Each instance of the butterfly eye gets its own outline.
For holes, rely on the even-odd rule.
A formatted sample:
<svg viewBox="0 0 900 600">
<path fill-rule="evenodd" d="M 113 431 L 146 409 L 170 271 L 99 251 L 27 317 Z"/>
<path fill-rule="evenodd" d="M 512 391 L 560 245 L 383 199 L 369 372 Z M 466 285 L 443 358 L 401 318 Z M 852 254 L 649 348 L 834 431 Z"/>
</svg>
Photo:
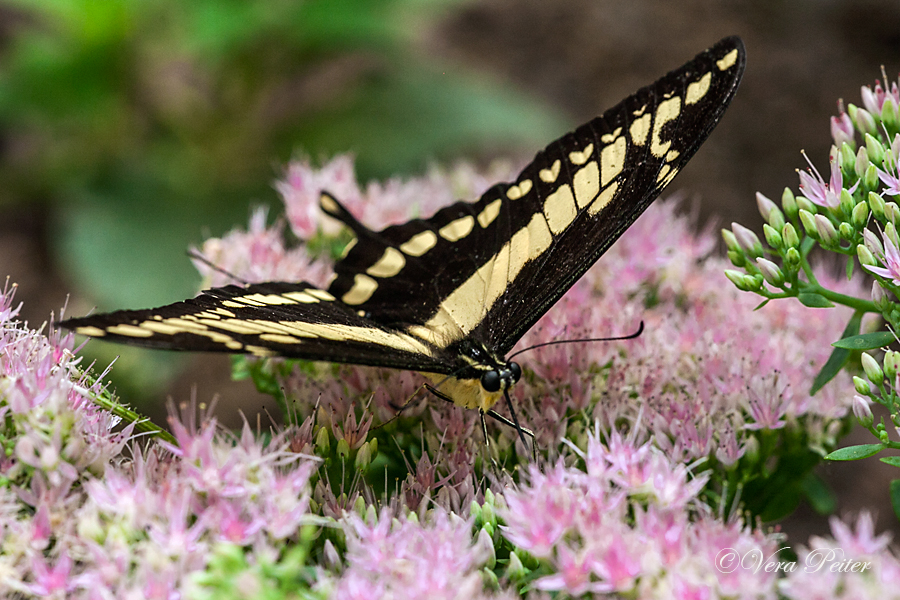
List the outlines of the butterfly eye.
<svg viewBox="0 0 900 600">
<path fill-rule="evenodd" d="M 521 377 L 522 373 L 521 367 L 518 363 L 514 362 L 510 362 L 508 366 L 510 372 L 512 376 L 512 383 L 518 382 Z"/>
<path fill-rule="evenodd" d="M 501 384 L 501 379 L 500 374 L 495 370 L 484 372 L 481 378 L 481 384 L 485 391 L 490 392 L 496 392 L 500 390 Z"/>
</svg>

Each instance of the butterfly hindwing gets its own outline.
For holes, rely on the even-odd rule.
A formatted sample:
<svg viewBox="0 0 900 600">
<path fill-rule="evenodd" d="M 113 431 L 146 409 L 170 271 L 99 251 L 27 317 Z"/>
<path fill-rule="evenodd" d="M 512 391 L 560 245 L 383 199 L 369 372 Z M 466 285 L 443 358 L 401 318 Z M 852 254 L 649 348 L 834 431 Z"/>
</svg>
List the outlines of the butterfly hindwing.
<svg viewBox="0 0 900 600">
<path fill-rule="evenodd" d="M 495 185 L 473 203 L 459 202 L 441 210 L 429 219 L 419 219 L 374 232 L 358 224 L 331 196 L 323 196 L 323 210 L 347 223 L 356 235 L 356 243 L 335 267 L 336 277 L 328 291 L 381 323 L 407 330 L 439 348 L 467 339 L 476 339 L 501 356 L 557 301 L 637 218 L 689 160 L 716 125 L 737 89 L 746 61 L 740 39 L 726 38 L 688 63 L 632 95 L 597 118 L 550 144 L 511 183 Z"/>
<path fill-rule="evenodd" d="M 208 290 L 195 298 L 156 309 L 116 312 L 65 321 L 64 326 L 85 335 L 152 348 L 198 351 L 212 351 L 288 357 L 372 365 L 441 373 L 448 371 L 448 362 L 441 351 L 404 332 L 390 329 L 363 317 L 325 291 L 306 283 L 269 282 L 244 286 L 230 286 Z"/>
</svg>

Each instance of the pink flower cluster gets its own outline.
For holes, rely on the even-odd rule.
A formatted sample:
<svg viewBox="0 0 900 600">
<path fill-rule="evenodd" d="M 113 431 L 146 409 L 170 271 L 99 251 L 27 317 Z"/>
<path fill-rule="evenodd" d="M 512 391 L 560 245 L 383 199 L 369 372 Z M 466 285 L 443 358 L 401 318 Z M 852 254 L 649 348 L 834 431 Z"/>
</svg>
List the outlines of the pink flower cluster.
<svg viewBox="0 0 900 600">
<path fill-rule="evenodd" d="M 776 573 L 756 573 L 748 569 L 729 569 L 723 558 L 730 550 L 740 555 L 753 551 L 769 556 L 777 550 L 778 535 L 755 532 L 733 519 L 725 522 L 713 515 L 697 496 L 705 485 L 705 476 L 693 477 L 685 465 L 672 460 L 651 444 L 613 434 L 605 446 L 596 434 L 589 434 L 583 469 L 566 466 L 561 462 L 545 473 L 534 467 L 529 470 L 528 484 L 504 494 L 506 506 L 499 514 L 507 522 L 502 534 L 517 547 L 542 560 L 550 572 L 533 583 L 536 589 L 565 593 L 574 597 L 586 594 L 620 594 L 627 597 L 684 599 L 703 598 L 774 598 Z"/>
<path fill-rule="evenodd" d="M 622 419 L 650 430 L 658 446 L 686 460 L 713 455 L 727 466 L 742 457 L 749 435 L 758 428 L 779 428 L 802 421 L 817 446 L 831 443 L 850 402 L 836 392 L 848 381 L 842 375 L 813 398 L 806 392 L 851 313 L 844 308 L 814 311 L 788 303 L 773 303 L 756 312 L 751 298 L 723 282 L 724 261 L 711 255 L 716 242 L 708 231 L 695 235 L 691 219 L 677 213 L 677 203 L 656 202 L 516 346 L 520 349 L 551 340 L 622 335 L 634 331 L 643 319 L 647 329 L 637 340 L 612 343 L 576 343 L 524 353 L 519 360 L 533 374 L 513 389 L 520 420 L 535 432 L 539 446 L 554 454 L 562 437 L 577 438 L 584 425 L 572 429 L 573 414 L 610 424 Z M 303 239 L 331 231 L 328 218 L 318 212 L 317 203 L 322 189 L 335 194 L 362 221 L 374 229 L 430 213 L 458 198 L 476 198 L 492 181 L 513 177 L 512 169 L 495 166 L 489 178 L 464 165 L 447 171 L 433 169 L 425 178 L 368 185 L 364 190 L 354 181 L 350 159 L 340 156 L 317 170 L 305 161 L 290 165 L 286 179 L 278 184 L 293 232 Z M 383 421 L 395 416 L 397 406 L 406 406 L 403 415 L 431 417 L 424 434 L 431 451 L 457 461 L 442 471 L 458 483 L 468 480 L 470 458 L 480 444 L 476 414 L 437 400 L 428 400 L 430 410 L 423 413 L 421 380 L 404 373 L 341 366 L 339 379 L 331 371 L 311 384 L 307 375 L 293 376 L 284 387 L 301 405 L 326 407 L 339 419 L 364 404 Z M 295 279 L 322 283 L 326 262 L 306 256 L 301 249 L 276 252 L 276 261 L 246 262 L 260 242 L 281 234 L 279 224 L 266 229 L 257 215 L 248 233 L 234 232 L 222 240 L 208 240 L 203 248 L 229 248 L 228 253 L 206 252 L 224 269 L 251 280 L 259 277 L 266 264 L 296 264 L 283 270 Z M 859 291 L 851 284 L 822 274 L 821 279 L 849 293 Z M 501 426 L 500 444 L 515 444 L 515 432 Z"/>
<path fill-rule="evenodd" d="M 289 451 L 285 433 L 264 444 L 247 427 L 236 440 L 217 430 L 214 419 L 193 430 L 173 419 L 172 424 L 178 446 L 165 444 L 144 450 L 132 441 L 133 424 L 114 432 L 118 420 L 92 402 L 101 394 L 100 384 L 87 385 L 72 351 L 72 336 L 52 331 L 49 338 L 15 319 L 18 309 L 13 303 L 14 287 L 5 287 L 0 297 L 0 422 L 4 423 L 2 438 L 12 450 L 0 460 L 3 482 L 0 495 L 0 593 L 4 598 L 16 593 L 27 597 L 140 598 L 172 598 L 194 574 L 206 568 L 214 545 L 231 544 L 277 555 L 276 545 L 291 537 L 308 521 L 309 481 L 315 462 Z"/>
<path fill-rule="evenodd" d="M 427 598 L 435 600 L 512 598 L 512 594 L 489 594 L 485 590 L 481 569 L 493 556 L 494 549 L 489 537 L 483 535 L 473 539 L 471 521 L 437 508 L 429 514 L 427 521 L 420 522 L 415 516 L 396 518 L 386 509 L 376 520 L 374 511 L 370 511 L 367 520 L 351 513 L 344 521 L 344 530 L 347 536 L 346 567 L 335 582 L 332 597 L 353 600 L 385 599 L 412 600 Z"/>
</svg>

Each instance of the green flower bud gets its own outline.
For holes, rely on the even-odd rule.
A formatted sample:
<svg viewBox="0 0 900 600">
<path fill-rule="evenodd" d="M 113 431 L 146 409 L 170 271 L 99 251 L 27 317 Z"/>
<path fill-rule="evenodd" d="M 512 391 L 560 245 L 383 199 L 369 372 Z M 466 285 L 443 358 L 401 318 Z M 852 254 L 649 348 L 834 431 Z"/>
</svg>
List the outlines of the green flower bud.
<svg viewBox="0 0 900 600">
<path fill-rule="evenodd" d="M 866 148 L 870 162 L 876 165 L 880 165 L 883 163 L 885 151 L 884 146 L 873 136 L 867 133 L 865 136 Z"/>
<path fill-rule="evenodd" d="M 867 429 L 873 426 L 874 421 L 874 417 L 870 408 L 868 400 L 859 395 L 855 395 L 853 400 L 852 407 L 854 414 L 861 425 Z"/>
<path fill-rule="evenodd" d="M 353 506 L 353 511 L 362 518 L 366 518 L 367 509 L 374 509 L 374 506 L 367 506 L 365 499 L 361 496 L 357 496 Z"/>
<path fill-rule="evenodd" d="M 838 231 L 841 238 L 848 240 L 854 238 L 855 231 L 852 225 L 845 221 L 839 224 Z"/>
<path fill-rule="evenodd" d="M 728 258 L 734 266 L 741 268 L 746 264 L 745 256 L 742 252 L 729 250 L 727 253 Z"/>
<path fill-rule="evenodd" d="M 764 277 L 761 274 L 751 275 L 748 274 L 743 277 L 744 284 L 748 291 L 757 291 L 761 288 L 764 281 Z"/>
<path fill-rule="evenodd" d="M 782 238 L 786 247 L 799 247 L 800 242 L 799 237 L 792 223 L 786 223 L 782 230 Z"/>
<path fill-rule="evenodd" d="M 732 223 L 732 230 L 739 245 L 747 254 L 755 258 L 763 255 L 763 248 L 759 239 L 753 231 L 737 223 Z"/>
<path fill-rule="evenodd" d="M 840 207 L 844 215 L 850 215 L 852 211 L 855 206 L 856 202 L 848 190 L 842 188 L 840 195 Z"/>
<path fill-rule="evenodd" d="M 834 226 L 830 220 L 823 215 L 819 214 L 814 217 L 818 237 L 823 245 L 828 246 L 832 246 L 838 243 L 838 234 Z"/>
<path fill-rule="evenodd" d="M 482 521 L 482 516 L 481 505 L 477 501 L 473 500 L 470 504 L 470 515 L 473 519 L 475 528 L 481 527 Z"/>
<path fill-rule="evenodd" d="M 859 179 L 863 178 L 870 163 L 865 147 L 860 147 L 857 152 L 855 161 L 854 162 L 854 171 Z"/>
<path fill-rule="evenodd" d="M 872 300 L 878 310 L 884 313 L 891 305 L 891 303 L 881 284 L 877 281 L 874 280 L 871 294 Z"/>
<path fill-rule="evenodd" d="M 896 130 L 900 122 L 900 118 L 898 118 L 898 108 L 896 102 L 891 94 L 885 94 L 881 117 L 885 125 L 888 130 Z"/>
<path fill-rule="evenodd" d="M 894 202 L 886 202 L 884 206 L 884 210 L 885 218 L 890 224 L 896 224 L 899 216 L 900 216 L 900 207 Z"/>
<path fill-rule="evenodd" d="M 900 353 L 894 351 L 888 350 L 885 354 L 883 362 L 884 366 L 884 374 L 890 381 L 894 381 L 898 371 L 898 367 L 900 367 Z"/>
<path fill-rule="evenodd" d="M 743 251 L 738 243 L 736 238 L 732 231 L 723 228 L 721 230 L 721 234 L 728 250 L 742 253 Z"/>
<path fill-rule="evenodd" d="M 779 230 L 783 227 L 785 220 L 784 215 L 775 203 L 762 194 L 757 192 L 756 197 L 758 209 L 765 220 L 775 229 Z"/>
<path fill-rule="evenodd" d="M 885 203 L 879 194 L 870 191 L 867 196 L 868 205 L 876 219 L 881 220 L 885 220 Z"/>
<path fill-rule="evenodd" d="M 490 535 L 483 529 L 479 531 L 475 544 L 478 549 L 479 553 L 484 552 L 488 557 L 484 563 L 487 568 L 492 570 L 496 565 L 496 554 L 493 541 Z"/>
<path fill-rule="evenodd" d="M 741 291 L 748 291 L 744 286 L 744 274 L 743 272 L 730 269 L 726 269 L 724 272 L 725 276 Z"/>
<path fill-rule="evenodd" d="M 847 142 L 843 142 L 840 149 L 840 167 L 845 174 L 854 173 L 854 169 L 856 160 L 856 156 L 853 148 Z"/>
<path fill-rule="evenodd" d="M 781 235 L 778 230 L 768 224 L 764 224 L 763 227 L 764 236 L 769 246 L 775 250 L 779 250 L 783 249 L 783 241 Z"/>
<path fill-rule="evenodd" d="M 752 434 L 745 437 L 744 444 L 744 459 L 750 467 L 758 463 L 760 456 L 760 444 L 757 436 Z"/>
<path fill-rule="evenodd" d="M 879 179 L 877 174 L 877 170 L 874 164 L 870 164 L 866 171 L 863 183 L 866 188 L 870 190 L 878 189 L 879 183 Z"/>
<path fill-rule="evenodd" d="M 796 200 L 792 191 L 786 186 L 781 196 L 782 208 L 789 219 L 793 220 L 797 218 L 797 214 L 798 208 Z"/>
<path fill-rule="evenodd" d="M 819 238 L 815 217 L 818 216 L 803 209 L 800 209 L 798 214 L 801 222 L 807 235 L 818 240 Z"/>
<path fill-rule="evenodd" d="M 866 247 L 875 257 L 884 256 L 884 249 L 881 241 L 869 228 L 862 231 L 864 242 Z"/>
<path fill-rule="evenodd" d="M 367 442 L 362 444 L 357 453 L 354 464 L 356 470 L 362 472 L 366 471 L 371 463 L 373 454 L 372 453 L 370 444 Z"/>
<path fill-rule="evenodd" d="M 785 253 L 783 264 L 784 268 L 789 272 L 793 273 L 798 271 L 801 265 L 801 256 L 798 249 L 790 246 Z"/>
<path fill-rule="evenodd" d="M 885 224 L 884 231 L 884 236 L 896 247 L 900 246 L 900 243 L 898 243 L 898 237 L 896 228 L 893 221 L 889 221 Z M 888 209 L 891 204 L 897 205 L 893 203 L 886 203 L 886 214 L 888 214 Z"/>
<path fill-rule="evenodd" d="M 854 227 L 860 230 L 864 228 L 868 221 L 869 211 L 869 207 L 868 203 L 864 201 L 860 201 L 853 209 L 851 213 L 851 221 Z"/>
<path fill-rule="evenodd" d="M 796 196 L 795 201 L 797 205 L 799 210 L 804 210 L 814 215 L 817 214 L 818 210 L 817 206 L 809 200 L 803 196 Z"/>
<path fill-rule="evenodd" d="M 867 395 L 871 393 L 871 389 L 869 383 L 865 380 L 857 376 L 854 376 L 853 379 L 855 389 L 859 394 Z"/>
<path fill-rule="evenodd" d="M 342 438 L 343 439 L 338 440 L 336 448 L 337 454 L 339 457 L 346 460 L 350 455 L 350 448 L 348 443 L 346 439 Z"/>
<path fill-rule="evenodd" d="M 863 108 L 858 108 L 856 112 L 856 119 L 854 119 L 858 130 L 864 135 L 869 135 L 877 131 L 877 125 L 873 115 Z"/>
<path fill-rule="evenodd" d="M 316 454 L 323 457 L 328 455 L 330 451 L 330 443 L 331 437 L 328 430 L 323 426 L 318 430 L 314 444 Z"/>
<path fill-rule="evenodd" d="M 864 244 L 857 244 L 857 255 L 860 265 L 867 266 L 877 266 L 877 261 L 874 255 L 870 251 Z"/>
<path fill-rule="evenodd" d="M 482 507 L 482 520 L 483 524 L 489 524 L 493 526 L 497 526 L 497 518 L 493 504 L 485 503 Z"/>
<path fill-rule="evenodd" d="M 780 268 L 775 263 L 764 258 L 761 257 L 756 259 L 757 266 L 759 267 L 760 272 L 767 282 L 776 287 L 780 287 L 784 282 L 784 276 Z"/>
<path fill-rule="evenodd" d="M 524 579 L 528 573 L 515 551 L 511 552 L 507 564 L 505 575 L 511 581 L 515 582 Z"/>
<path fill-rule="evenodd" d="M 884 380 L 884 373 L 876 360 L 867 352 L 863 352 L 861 355 L 861 363 L 864 371 L 868 379 L 873 383 L 880 386 Z"/>
</svg>

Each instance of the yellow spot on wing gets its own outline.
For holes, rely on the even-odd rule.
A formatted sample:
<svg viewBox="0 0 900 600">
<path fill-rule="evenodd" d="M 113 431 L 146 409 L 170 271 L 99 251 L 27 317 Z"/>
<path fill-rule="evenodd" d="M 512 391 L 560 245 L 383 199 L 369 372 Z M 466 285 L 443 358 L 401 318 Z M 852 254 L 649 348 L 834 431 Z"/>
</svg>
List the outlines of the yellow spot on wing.
<svg viewBox="0 0 900 600">
<path fill-rule="evenodd" d="M 283 294 L 284 296 L 293 300 L 297 302 L 307 304 L 311 304 L 318 303 L 319 299 L 308 293 L 309 289 L 305 291 L 293 292 L 288 292 Z"/>
<path fill-rule="evenodd" d="M 308 294 L 323 301 L 334 301 L 335 297 L 331 294 L 325 290 L 314 288 L 308 288 L 304 291 Z"/>
<path fill-rule="evenodd" d="M 217 308 L 212 311 L 220 315 L 228 317 L 233 317 L 237 316 L 233 312 L 226 310 L 222 308 Z"/>
<path fill-rule="evenodd" d="M 225 300 L 223 301 L 222 302 L 223 306 L 231 308 L 246 308 L 246 305 L 230 300 Z"/>
<path fill-rule="evenodd" d="M 590 157 L 593 152 L 593 145 L 591 142 L 584 150 L 571 152 L 569 155 L 569 158 L 572 163 L 576 165 L 581 165 L 585 163 Z"/>
<path fill-rule="evenodd" d="M 546 183 L 553 183 L 557 178 L 559 174 L 561 166 L 561 161 L 558 159 L 554 161 L 554 162 L 549 169 L 542 169 L 539 173 L 539 178 Z"/>
<path fill-rule="evenodd" d="M 507 197 L 511 200 L 516 200 L 526 195 L 532 188 L 532 183 L 530 179 L 521 180 L 518 185 L 514 185 L 509 187 L 506 193 Z"/>
<path fill-rule="evenodd" d="M 439 234 L 445 239 L 451 242 L 455 242 L 467 236 L 472 230 L 475 222 L 474 217 L 470 215 L 458 218 L 439 229 Z"/>
<path fill-rule="evenodd" d="M 320 205 L 326 212 L 331 213 L 340 213 L 339 208 L 337 204 L 334 199 L 330 196 L 326 194 L 320 194 Z"/>
<path fill-rule="evenodd" d="M 418 257 L 424 254 L 436 245 L 437 241 L 437 235 L 432 231 L 423 231 L 413 236 L 406 242 L 399 246 L 401 251 L 410 256 Z"/>
<path fill-rule="evenodd" d="M 633 121 L 629 129 L 629 133 L 633 144 L 637 146 L 643 146 L 646 141 L 650 128 L 651 116 L 646 114 Z"/>
<path fill-rule="evenodd" d="M 244 348 L 246 351 L 256 356 L 267 357 L 275 356 L 278 354 L 276 352 L 270 349 L 263 347 L 251 345 L 246 345 Z"/>
<path fill-rule="evenodd" d="M 688 85 L 685 100 L 685 105 L 692 105 L 702 99 L 709 89 L 711 81 L 712 75 L 709 71 L 699 80 Z"/>
<path fill-rule="evenodd" d="M 130 337 L 137 337 L 144 338 L 153 336 L 153 332 L 147 329 L 138 326 L 127 324 L 121 324 L 108 327 L 106 331 L 111 334 L 120 335 Z"/>
<path fill-rule="evenodd" d="M 291 298 L 277 294 L 264 294 L 256 293 L 244 297 L 242 301 L 252 300 L 260 303 L 264 305 L 277 305 L 293 304 L 297 303 Z"/>
<path fill-rule="evenodd" d="M 601 141 L 605 143 L 609 143 L 615 140 L 616 137 L 618 137 L 622 130 L 622 126 L 616 128 L 613 132 L 601 135 Z"/>
<path fill-rule="evenodd" d="M 550 245 L 553 239 L 544 216 L 540 213 L 535 213 L 528 225 L 515 233 L 510 241 L 505 244 L 497 254 L 444 299 L 435 313 L 423 326 L 432 333 L 428 334 L 417 328 L 416 334 L 428 335 L 444 342 L 442 347 L 466 335 L 476 327 L 506 289 L 508 282 L 514 280 L 525 264 L 541 255 Z M 482 298 L 480 302 L 472 299 Z"/>
<path fill-rule="evenodd" d="M 588 213 L 592 216 L 594 216 L 602 210 L 612 199 L 614 197 L 618 187 L 618 182 L 613 182 L 612 184 L 602 191 L 595 201 L 589 206 Z"/>
<path fill-rule="evenodd" d="M 361 304 L 370 298 L 378 286 L 377 282 L 373 279 L 365 274 L 357 273 L 354 279 L 354 283 L 350 290 L 342 296 L 342 301 L 347 304 L 354 305 Z"/>
<path fill-rule="evenodd" d="M 487 228 L 499 214 L 502 204 L 502 200 L 498 198 L 486 206 L 477 217 L 478 222 L 482 228 Z"/>
<path fill-rule="evenodd" d="M 681 101 L 680 97 L 674 97 L 660 103 L 657 109 L 654 120 L 651 147 L 651 153 L 658 158 L 662 158 L 669 149 L 671 142 L 667 140 L 664 143 L 661 138 L 663 126 L 670 121 L 678 117 L 681 111 Z"/>
<path fill-rule="evenodd" d="M 269 341 L 274 343 L 289 344 L 297 344 L 301 341 L 295 337 L 290 336 L 286 335 L 274 334 L 263 334 L 259 335 L 259 340 Z"/>
<path fill-rule="evenodd" d="M 596 161 L 592 161 L 576 172 L 573 178 L 573 183 L 576 201 L 579 209 L 582 209 L 592 201 L 599 191 L 600 187 L 600 179 L 598 166 Z"/>
<path fill-rule="evenodd" d="M 355 247 L 359 240 L 354 236 L 347 244 L 342 251 L 340 258 L 342 259 L 347 257 L 351 250 Z"/>
<path fill-rule="evenodd" d="M 568 227 L 577 215 L 577 210 L 571 187 L 567 184 L 562 184 L 555 192 L 548 196 L 544 204 L 543 211 L 551 231 L 555 234 L 559 234 Z"/>
<path fill-rule="evenodd" d="M 721 59 L 715 62 L 717 66 L 722 72 L 732 67 L 736 62 L 738 55 L 738 49 L 733 49 Z"/>
<path fill-rule="evenodd" d="M 601 152 L 601 174 L 600 183 L 601 187 L 605 187 L 608 183 L 620 175 L 624 167 L 627 149 L 627 145 L 624 137 L 619 137 L 614 143 L 604 147 Z"/>
<path fill-rule="evenodd" d="M 383 278 L 392 277 L 396 275 L 403 269 L 406 261 L 402 253 L 393 247 L 387 247 L 383 254 L 375 264 L 366 269 L 366 273 L 372 276 Z"/>
<path fill-rule="evenodd" d="M 102 337 L 106 335 L 106 330 L 91 326 L 84 326 L 82 327 L 76 328 L 75 332 L 82 335 L 93 337 Z"/>
</svg>

